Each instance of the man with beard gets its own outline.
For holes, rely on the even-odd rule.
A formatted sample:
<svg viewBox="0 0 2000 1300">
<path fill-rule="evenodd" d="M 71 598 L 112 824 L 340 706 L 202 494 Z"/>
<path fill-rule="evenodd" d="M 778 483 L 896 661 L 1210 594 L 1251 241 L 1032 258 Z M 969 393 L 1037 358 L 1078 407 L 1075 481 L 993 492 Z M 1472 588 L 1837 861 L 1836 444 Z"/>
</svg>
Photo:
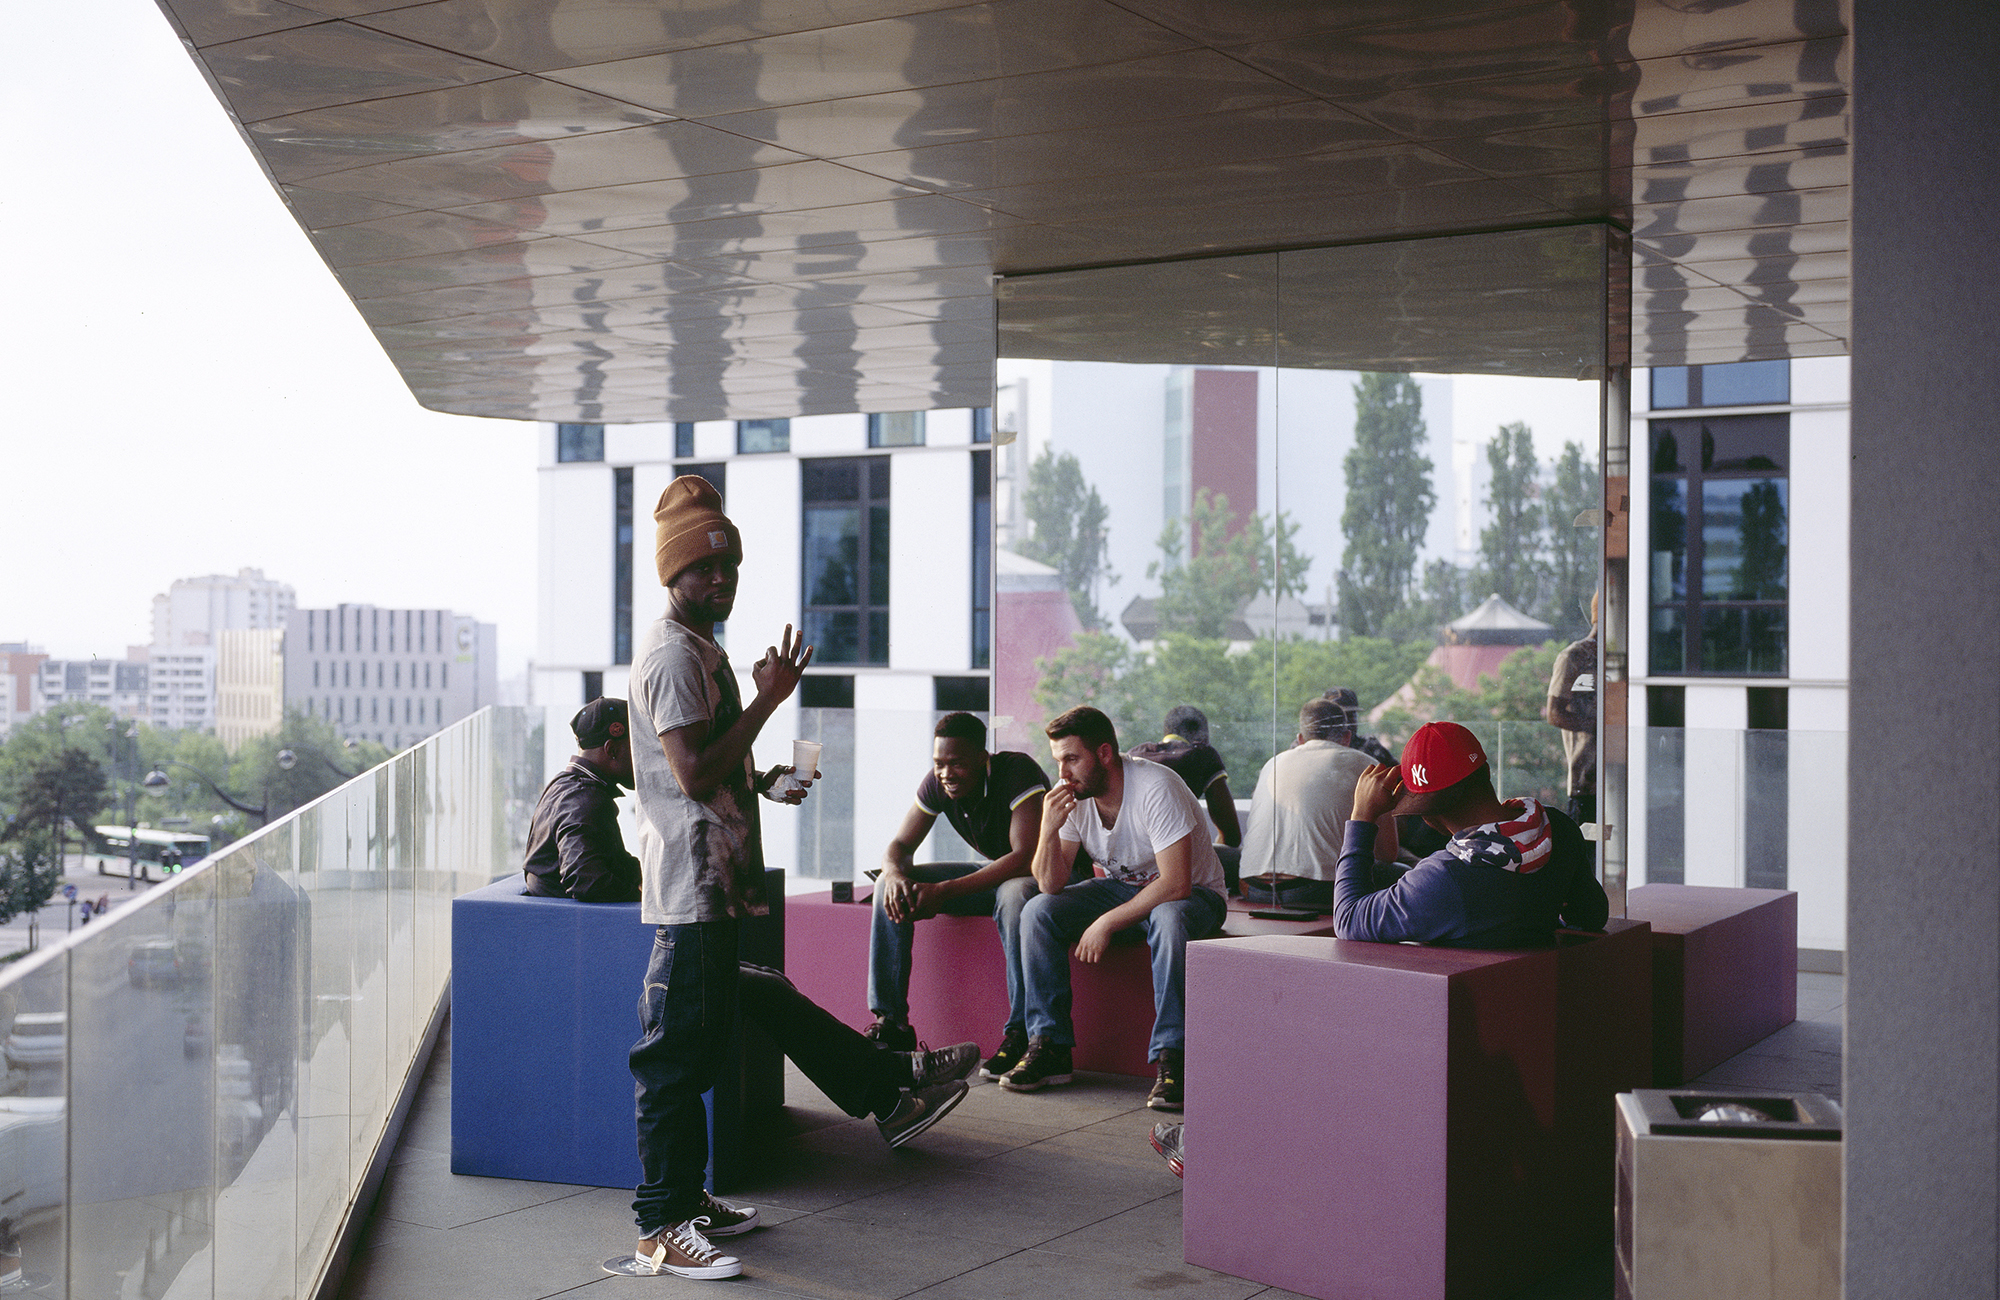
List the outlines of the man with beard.
<svg viewBox="0 0 2000 1300">
<path fill-rule="evenodd" d="M 1107 953 L 1113 934 L 1129 926 L 1142 926 L 1151 952 L 1156 1013 L 1149 1051 L 1158 1076 L 1146 1104 L 1155 1109 L 1179 1111 L 1182 1107 L 1184 1063 L 1184 980 L 1186 943 L 1217 931 L 1226 917 L 1225 878 L 1196 799 L 1173 771 L 1144 759 L 1119 754 L 1114 726 L 1102 712 L 1085 705 L 1060 715 L 1046 727 L 1061 779 L 1045 796 L 1032 872 L 1042 892 L 1028 902 L 1022 917 L 1022 961 L 1027 997 L 1028 1051 L 1000 1080 L 1002 1089 L 1026 1092 L 1071 1081 L 1074 1041 L 1068 956 L 1072 944 L 1079 961 L 1097 962 Z M 1095 865 L 1097 877 L 1070 885 L 1069 873 L 1080 845 Z"/>
</svg>

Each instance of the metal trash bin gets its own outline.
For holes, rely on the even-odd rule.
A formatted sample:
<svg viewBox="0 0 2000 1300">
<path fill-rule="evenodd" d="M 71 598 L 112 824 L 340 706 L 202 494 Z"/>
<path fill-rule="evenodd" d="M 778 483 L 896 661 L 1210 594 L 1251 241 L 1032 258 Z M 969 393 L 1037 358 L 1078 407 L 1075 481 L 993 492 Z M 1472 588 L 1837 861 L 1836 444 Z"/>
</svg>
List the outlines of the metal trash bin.
<svg viewBox="0 0 2000 1300">
<path fill-rule="evenodd" d="M 1836 1300 L 1841 1294 L 1842 1196 L 1842 1113 L 1837 1103 L 1813 1093 L 1738 1093 L 1677 1089 L 1636 1091 L 1617 1095 L 1617 1271 L 1619 1300 Z"/>
</svg>

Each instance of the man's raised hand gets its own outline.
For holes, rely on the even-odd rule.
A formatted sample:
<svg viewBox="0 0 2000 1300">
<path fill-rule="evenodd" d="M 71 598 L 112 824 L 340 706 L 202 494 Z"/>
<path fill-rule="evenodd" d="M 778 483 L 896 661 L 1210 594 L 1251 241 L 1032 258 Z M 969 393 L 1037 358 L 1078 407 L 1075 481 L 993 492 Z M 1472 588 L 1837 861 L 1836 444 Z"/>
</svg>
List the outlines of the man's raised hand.
<svg viewBox="0 0 2000 1300">
<path fill-rule="evenodd" d="M 789 697 L 796 688 L 803 671 L 811 662 L 815 648 L 804 644 L 802 633 L 795 638 L 792 627 L 789 623 L 785 625 L 779 646 L 767 648 L 766 654 L 753 665 L 752 676 L 757 693 L 773 704 Z"/>
<path fill-rule="evenodd" d="M 1356 821 L 1374 823 L 1395 805 L 1403 790 L 1400 768 L 1392 764 L 1374 764 L 1365 769 L 1356 783 L 1351 818 Z"/>
</svg>

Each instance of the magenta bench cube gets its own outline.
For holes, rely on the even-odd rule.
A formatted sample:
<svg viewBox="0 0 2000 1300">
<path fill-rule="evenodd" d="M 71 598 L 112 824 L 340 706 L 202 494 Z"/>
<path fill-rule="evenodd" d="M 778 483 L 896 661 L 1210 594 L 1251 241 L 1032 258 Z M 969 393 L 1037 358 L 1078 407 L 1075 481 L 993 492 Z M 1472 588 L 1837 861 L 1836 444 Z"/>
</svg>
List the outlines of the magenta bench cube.
<svg viewBox="0 0 2000 1300">
<path fill-rule="evenodd" d="M 1696 1078 L 1797 1019 L 1797 895 L 1783 890 L 1648 884 L 1627 892 L 1627 917 L 1650 923 L 1654 938 L 1655 1087 L 1673 1087 Z"/>
<path fill-rule="evenodd" d="M 996 1052 L 1007 1015 L 1005 977 L 996 928 L 991 918 L 938 916 L 915 926 L 909 1001 L 911 1024 L 933 1046 L 962 1041 L 978 1041 L 983 1053 Z M 1120 943 L 1099 964 L 1072 962 L 1073 1018 L 1077 1041 L 1072 1058 L 1077 1069 L 1145 1077 L 1155 1073 L 1147 1055 L 1154 1010 L 1150 958 L 1144 943 Z M 828 891 L 793 896 L 787 900 L 786 973 L 804 993 L 845 1023 L 863 1029 L 873 1020 L 866 998 L 868 940 L 873 903 L 833 904 Z M 1331 932 L 1331 920 L 1301 923 L 1259 921 L 1233 909 L 1226 919 L 1223 935 Z"/>
<path fill-rule="evenodd" d="M 1613 920 L 1610 934 L 1550 951 L 1485 952 L 1286 936 L 1204 942 L 1189 953 L 1184 1244 L 1186 1262 L 1313 1296 L 1416 1300 L 1507 1295 L 1612 1233 L 1616 1094 L 1650 1079 L 1650 937 L 1645 925 Z"/>
</svg>

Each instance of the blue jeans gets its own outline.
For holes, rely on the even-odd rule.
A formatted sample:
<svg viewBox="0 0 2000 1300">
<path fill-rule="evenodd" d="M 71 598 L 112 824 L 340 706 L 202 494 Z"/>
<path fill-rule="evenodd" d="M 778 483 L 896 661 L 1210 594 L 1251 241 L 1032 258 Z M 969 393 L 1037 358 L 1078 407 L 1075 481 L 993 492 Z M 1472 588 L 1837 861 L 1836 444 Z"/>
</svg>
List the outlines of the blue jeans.
<svg viewBox="0 0 2000 1300">
<path fill-rule="evenodd" d="M 941 909 L 942 914 L 958 916 L 992 915 L 999 932 L 1009 1001 L 1008 1032 L 1023 1027 L 1023 983 L 1021 967 L 1020 925 L 1023 907 L 1038 891 L 1033 877 L 1018 877 L 1003 882 L 996 888 L 951 898 Z M 878 883 L 874 896 L 869 962 L 868 1004 L 876 1015 L 907 1021 L 911 955 L 915 922 L 891 920 L 883 904 L 883 892 Z M 911 866 L 905 873 L 911 880 L 928 883 L 961 878 L 983 868 L 981 863 L 932 863 Z"/>
<path fill-rule="evenodd" d="M 1142 887 L 1106 877 L 1072 884 L 1057 894 L 1040 894 L 1029 900 L 1020 921 L 1029 1035 L 1073 1046 L 1069 950 L 1095 919 L 1137 895 Z M 1188 899 L 1158 904 L 1141 923 L 1150 949 L 1156 1012 L 1148 1055 L 1156 1061 L 1163 1050 L 1184 1050 L 1184 984 L 1186 943 L 1218 931 L 1226 916 L 1226 900 L 1219 893 L 1196 887 Z"/>
<path fill-rule="evenodd" d="M 728 1054 L 737 1013 L 739 970 L 739 923 L 730 919 L 657 927 L 639 1006 L 641 1037 L 628 1056 L 635 1082 L 637 1141 L 643 1176 L 632 1205 L 642 1237 L 700 1213 L 709 1153 L 707 1122 L 702 1094 L 715 1085 Z"/>
</svg>

